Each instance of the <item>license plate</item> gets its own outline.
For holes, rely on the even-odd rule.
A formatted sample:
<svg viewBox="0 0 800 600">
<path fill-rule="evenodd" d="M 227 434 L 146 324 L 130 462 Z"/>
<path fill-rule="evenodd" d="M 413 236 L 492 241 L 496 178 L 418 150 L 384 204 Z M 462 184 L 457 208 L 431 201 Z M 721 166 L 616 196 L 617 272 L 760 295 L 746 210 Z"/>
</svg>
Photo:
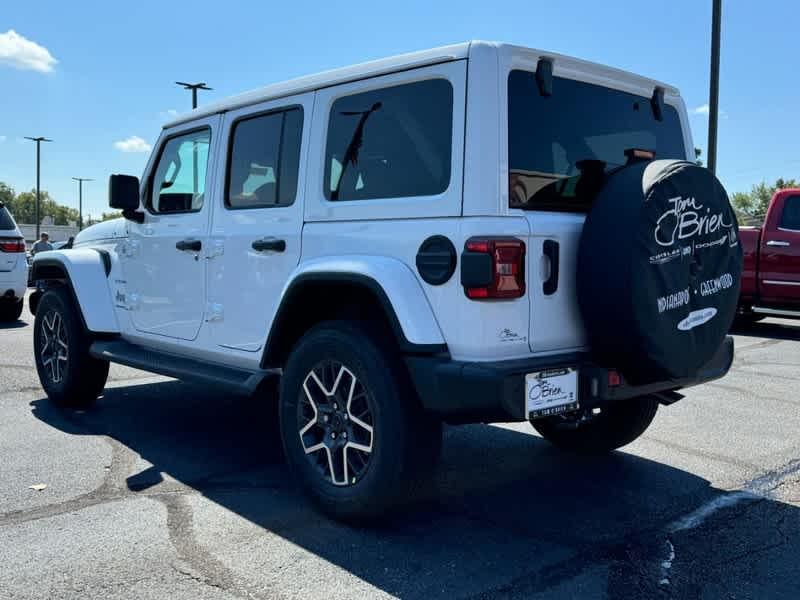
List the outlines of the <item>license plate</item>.
<svg viewBox="0 0 800 600">
<path fill-rule="evenodd" d="M 552 416 L 578 409 L 578 371 L 573 368 L 560 368 L 526 374 L 526 408 L 529 419 Z"/>
</svg>

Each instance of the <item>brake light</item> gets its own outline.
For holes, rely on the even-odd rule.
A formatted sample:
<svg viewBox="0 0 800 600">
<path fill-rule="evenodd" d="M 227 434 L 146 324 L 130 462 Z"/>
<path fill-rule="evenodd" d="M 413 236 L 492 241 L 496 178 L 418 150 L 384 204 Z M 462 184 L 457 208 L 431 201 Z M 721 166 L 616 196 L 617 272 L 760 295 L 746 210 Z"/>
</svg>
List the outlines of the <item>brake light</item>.
<svg viewBox="0 0 800 600">
<path fill-rule="evenodd" d="M 481 261 L 482 276 L 463 281 L 466 296 L 471 299 L 510 299 L 522 297 L 525 293 L 525 243 L 517 238 L 470 238 L 465 245 L 466 254 L 477 255 L 486 255 L 485 261 Z"/>
<path fill-rule="evenodd" d="M 24 253 L 26 249 L 25 243 L 23 239 L 13 238 L 15 239 L 0 239 L 0 251 L 10 253 Z"/>
</svg>

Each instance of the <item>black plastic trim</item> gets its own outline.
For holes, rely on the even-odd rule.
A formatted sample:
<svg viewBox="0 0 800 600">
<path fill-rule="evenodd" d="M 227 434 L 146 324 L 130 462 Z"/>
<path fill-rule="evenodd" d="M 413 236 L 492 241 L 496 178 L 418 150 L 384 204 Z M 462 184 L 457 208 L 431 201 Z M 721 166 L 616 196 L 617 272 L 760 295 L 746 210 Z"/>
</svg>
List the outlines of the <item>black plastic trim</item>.
<svg viewBox="0 0 800 600">
<path fill-rule="evenodd" d="M 108 251 L 101 249 L 94 249 L 100 255 L 103 262 L 104 270 L 107 278 L 109 275 L 112 267 L 110 255 Z"/>
<path fill-rule="evenodd" d="M 608 369 L 593 364 L 588 353 L 572 353 L 488 363 L 459 362 L 436 357 L 408 356 L 405 361 L 418 395 L 425 409 L 451 422 L 459 423 L 527 420 L 524 407 L 525 389 L 525 375 L 531 372 L 560 367 L 575 367 L 579 369 L 579 396 L 581 408 L 601 407 L 611 402 L 649 395 L 657 396 L 662 404 L 673 403 L 682 397 L 675 390 L 718 379 L 727 373 L 733 361 L 734 349 L 733 338 L 728 335 L 712 360 L 698 371 L 694 377 L 659 381 L 641 385 L 632 385 L 623 380 L 620 386 L 608 386 Z"/>
<path fill-rule="evenodd" d="M 542 283 L 543 294 L 547 296 L 554 294 L 557 291 L 559 282 L 560 256 L 560 247 L 558 242 L 552 239 L 548 239 L 543 242 L 543 254 L 549 259 L 550 267 L 550 273 L 548 279 Z"/>
<path fill-rule="evenodd" d="M 310 282 L 349 283 L 363 286 L 373 293 L 379 302 L 387 317 L 400 349 L 404 354 L 419 355 L 433 355 L 447 353 L 447 344 L 418 344 L 411 342 L 406 338 L 390 300 L 379 283 L 371 277 L 362 274 L 326 272 L 304 274 L 297 277 L 286 292 L 280 306 L 276 312 L 267 340 L 261 362 L 261 368 L 268 368 L 275 365 L 270 364 L 271 358 L 275 353 L 275 340 L 280 338 L 282 318 L 291 303 L 291 298 L 298 288 Z"/>
<path fill-rule="evenodd" d="M 90 347 L 90 354 L 96 358 L 113 362 L 186 381 L 191 381 L 215 386 L 245 394 L 252 394 L 265 378 L 276 375 L 276 373 L 267 371 L 248 371 L 229 366 L 216 364 L 142 347 L 120 339 L 95 341 Z"/>
<path fill-rule="evenodd" d="M 457 264 L 457 256 L 455 247 L 450 239 L 441 235 L 433 235 L 424 240 L 420 246 L 416 258 L 417 270 L 424 281 L 431 285 L 441 285 L 449 281 L 455 271 Z"/>
</svg>

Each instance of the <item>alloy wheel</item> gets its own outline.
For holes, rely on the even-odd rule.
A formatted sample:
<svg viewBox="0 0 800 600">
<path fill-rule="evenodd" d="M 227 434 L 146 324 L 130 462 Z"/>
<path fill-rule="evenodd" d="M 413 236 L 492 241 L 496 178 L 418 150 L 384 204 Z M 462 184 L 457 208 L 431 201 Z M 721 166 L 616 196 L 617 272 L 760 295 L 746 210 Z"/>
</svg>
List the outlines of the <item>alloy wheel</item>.
<svg viewBox="0 0 800 600">
<path fill-rule="evenodd" d="M 306 457 L 323 478 L 337 486 L 351 486 L 361 480 L 368 469 L 374 446 L 374 437 L 371 395 L 351 370 L 342 364 L 333 360 L 326 360 L 315 366 L 304 379 L 297 409 L 298 432 Z"/>
<path fill-rule="evenodd" d="M 53 383 L 61 383 L 68 359 L 68 340 L 66 327 L 61 316 L 58 312 L 51 310 L 45 315 L 40 332 L 41 340 L 40 356 L 42 361 L 42 365 Z"/>
</svg>

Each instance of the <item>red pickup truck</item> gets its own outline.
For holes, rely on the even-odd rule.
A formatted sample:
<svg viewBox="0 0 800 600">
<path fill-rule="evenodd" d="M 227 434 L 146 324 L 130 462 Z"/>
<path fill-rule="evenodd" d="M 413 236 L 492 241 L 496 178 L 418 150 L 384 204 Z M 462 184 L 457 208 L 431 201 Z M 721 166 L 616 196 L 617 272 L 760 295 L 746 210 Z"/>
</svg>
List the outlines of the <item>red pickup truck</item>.
<svg viewBox="0 0 800 600">
<path fill-rule="evenodd" d="M 762 228 L 740 227 L 740 238 L 743 245 L 744 257 L 738 319 L 740 323 L 754 322 L 768 316 L 800 318 L 800 189 L 784 189 L 776 192 L 771 201 Z"/>
</svg>

